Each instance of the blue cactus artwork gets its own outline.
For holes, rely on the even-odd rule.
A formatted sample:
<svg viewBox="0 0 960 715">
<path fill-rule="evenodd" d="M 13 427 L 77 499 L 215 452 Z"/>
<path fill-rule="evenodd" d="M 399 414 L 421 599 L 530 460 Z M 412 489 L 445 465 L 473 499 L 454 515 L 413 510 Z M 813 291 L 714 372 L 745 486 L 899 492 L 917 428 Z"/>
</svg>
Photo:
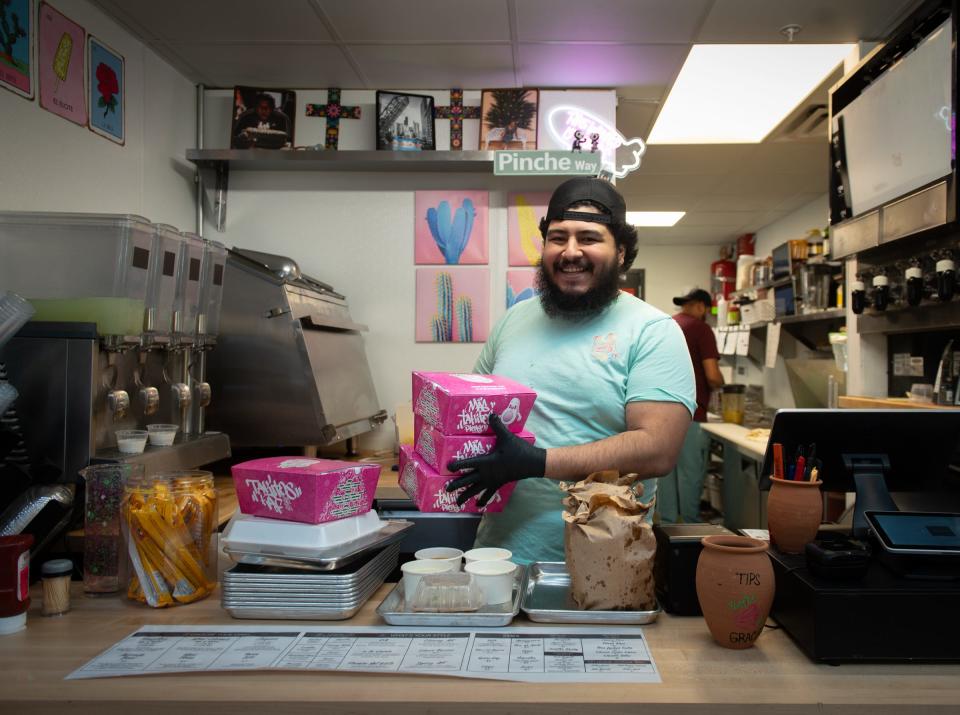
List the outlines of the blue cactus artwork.
<svg viewBox="0 0 960 715">
<path fill-rule="evenodd" d="M 535 291 L 531 288 L 526 288 L 517 293 L 514 292 L 513 288 L 509 285 L 506 286 L 506 306 L 508 309 L 514 306 L 515 304 L 533 297 L 536 295 Z"/>
<path fill-rule="evenodd" d="M 538 294 L 535 283 L 535 272 L 527 270 L 507 270 L 506 291 L 506 308 L 509 309 L 518 303 L 534 297 Z"/>
<path fill-rule="evenodd" d="M 454 265 L 487 264 L 489 259 L 488 230 L 489 193 L 485 191 L 438 191 L 415 191 L 415 264 L 420 265 Z"/>
<path fill-rule="evenodd" d="M 444 259 L 447 264 L 457 264 L 469 242 L 476 214 L 473 202 L 469 199 L 464 199 L 451 217 L 451 207 L 449 201 L 441 201 L 437 207 L 428 209 L 426 215 L 426 219 L 432 236 Z"/>
<path fill-rule="evenodd" d="M 485 268 L 461 267 L 416 269 L 416 321 L 415 334 L 417 342 L 454 343 L 485 342 L 488 334 L 490 314 L 489 297 L 489 270 Z"/>
</svg>

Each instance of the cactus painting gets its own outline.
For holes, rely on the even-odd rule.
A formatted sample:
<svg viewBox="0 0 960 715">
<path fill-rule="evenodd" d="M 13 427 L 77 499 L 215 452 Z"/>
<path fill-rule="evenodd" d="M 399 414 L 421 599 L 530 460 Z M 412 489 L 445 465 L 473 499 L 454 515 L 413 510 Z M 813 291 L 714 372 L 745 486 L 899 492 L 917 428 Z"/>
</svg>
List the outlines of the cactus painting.
<svg viewBox="0 0 960 715">
<path fill-rule="evenodd" d="M 415 263 L 419 265 L 445 265 L 486 264 L 488 260 L 488 217 L 489 197 L 487 191 L 417 191 L 415 197 Z"/>
<path fill-rule="evenodd" d="M 536 287 L 536 271 L 530 270 L 508 270 L 506 273 L 506 307 L 509 309 L 521 301 L 535 297 L 538 293 Z"/>
<path fill-rule="evenodd" d="M 81 126 L 87 126 L 87 105 L 85 95 L 84 59 L 86 34 L 84 28 L 72 21 L 45 2 L 41 2 L 38 14 L 38 35 L 37 72 L 39 80 L 39 93 L 40 105 L 45 109 Z"/>
<path fill-rule="evenodd" d="M 417 342 L 483 342 L 487 339 L 489 324 L 489 273 L 488 269 L 450 268 L 418 268 L 416 272 L 416 323 L 415 336 Z"/>
<path fill-rule="evenodd" d="M 511 192 L 508 196 L 508 266 L 539 266 L 543 243 L 539 228 L 540 219 L 545 216 L 551 193 L 541 192 L 527 192 L 519 193 Z"/>
<path fill-rule="evenodd" d="M 32 0 L 0 0 L 0 86 L 7 88 L 20 95 L 32 99 L 34 93 L 33 68 L 31 63 L 33 38 L 32 25 L 34 17 Z"/>
</svg>

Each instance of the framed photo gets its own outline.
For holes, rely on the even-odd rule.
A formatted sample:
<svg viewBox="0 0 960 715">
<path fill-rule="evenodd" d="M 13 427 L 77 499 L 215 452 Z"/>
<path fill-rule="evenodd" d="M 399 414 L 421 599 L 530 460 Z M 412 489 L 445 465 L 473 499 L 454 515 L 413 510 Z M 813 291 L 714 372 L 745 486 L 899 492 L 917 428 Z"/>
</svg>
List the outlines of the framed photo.
<svg viewBox="0 0 960 715">
<path fill-rule="evenodd" d="M 480 144 L 481 150 L 532 150 L 537 148 L 537 136 L 539 91 L 534 89 L 508 89 L 482 90 Z"/>
<path fill-rule="evenodd" d="M 8 0 L 0 2 L 0 78 L 1 86 L 32 101 L 35 93 L 35 20 L 33 0 Z"/>
<path fill-rule="evenodd" d="M 90 130 L 121 145 L 125 144 L 125 85 L 124 58 L 90 34 L 88 40 L 88 114 L 88 125 Z"/>
<path fill-rule="evenodd" d="M 86 126 L 88 120 L 85 95 L 85 30 L 45 2 L 40 2 L 38 16 L 38 62 L 39 99 L 41 107 L 81 126 Z"/>
<path fill-rule="evenodd" d="M 296 109 L 296 92 L 284 89 L 266 89 L 238 86 L 234 90 L 234 107 L 231 130 L 230 149 L 276 149 L 291 148 L 293 144 Z"/>
<path fill-rule="evenodd" d="M 435 150 L 434 100 L 431 96 L 383 91 L 378 90 L 376 94 L 377 110 L 377 137 L 376 146 L 378 150 L 408 151 Z"/>
</svg>

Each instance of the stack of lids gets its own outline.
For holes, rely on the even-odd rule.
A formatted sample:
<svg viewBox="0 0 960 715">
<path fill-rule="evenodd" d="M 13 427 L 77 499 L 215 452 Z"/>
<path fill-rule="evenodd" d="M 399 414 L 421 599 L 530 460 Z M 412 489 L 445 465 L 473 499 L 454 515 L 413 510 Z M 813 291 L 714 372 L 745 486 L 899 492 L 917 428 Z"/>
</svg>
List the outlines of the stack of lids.
<svg viewBox="0 0 960 715">
<path fill-rule="evenodd" d="M 379 465 L 294 457 L 281 457 L 255 460 L 234 466 L 232 471 L 240 508 L 227 526 L 221 538 L 224 551 L 238 564 L 223 575 L 223 606 L 237 618 L 343 619 L 351 617 L 375 592 L 398 563 L 399 541 L 412 523 L 405 521 L 384 521 L 371 509 L 380 470 Z"/>
</svg>

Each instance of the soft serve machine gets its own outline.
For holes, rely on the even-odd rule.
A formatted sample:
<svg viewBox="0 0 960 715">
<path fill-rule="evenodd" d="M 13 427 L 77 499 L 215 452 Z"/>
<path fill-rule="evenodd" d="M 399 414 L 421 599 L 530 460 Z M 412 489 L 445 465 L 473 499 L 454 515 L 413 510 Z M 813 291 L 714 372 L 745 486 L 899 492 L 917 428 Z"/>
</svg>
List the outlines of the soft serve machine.
<svg viewBox="0 0 960 715">
<path fill-rule="evenodd" d="M 79 469 L 93 462 L 139 462 L 151 471 L 192 468 L 229 456 L 229 440 L 225 434 L 204 432 L 204 412 L 212 397 L 205 375 L 206 354 L 215 346 L 227 250 L 218 243 L 131 215 L 0 212 L 0 287 L 26 297 L 37 311 L 32 320 L 3 349 L 0 359 L 19 394 L 17 408 L 29 462 L 57 468 L 63 481 L 72 481 Z M 119 453 L 115 434 L 118 430 L 141 429 L 152 423 L 176 424 L 180 428 L 173 446 L 148 447 L 140 454 Z"/>
</svg>

